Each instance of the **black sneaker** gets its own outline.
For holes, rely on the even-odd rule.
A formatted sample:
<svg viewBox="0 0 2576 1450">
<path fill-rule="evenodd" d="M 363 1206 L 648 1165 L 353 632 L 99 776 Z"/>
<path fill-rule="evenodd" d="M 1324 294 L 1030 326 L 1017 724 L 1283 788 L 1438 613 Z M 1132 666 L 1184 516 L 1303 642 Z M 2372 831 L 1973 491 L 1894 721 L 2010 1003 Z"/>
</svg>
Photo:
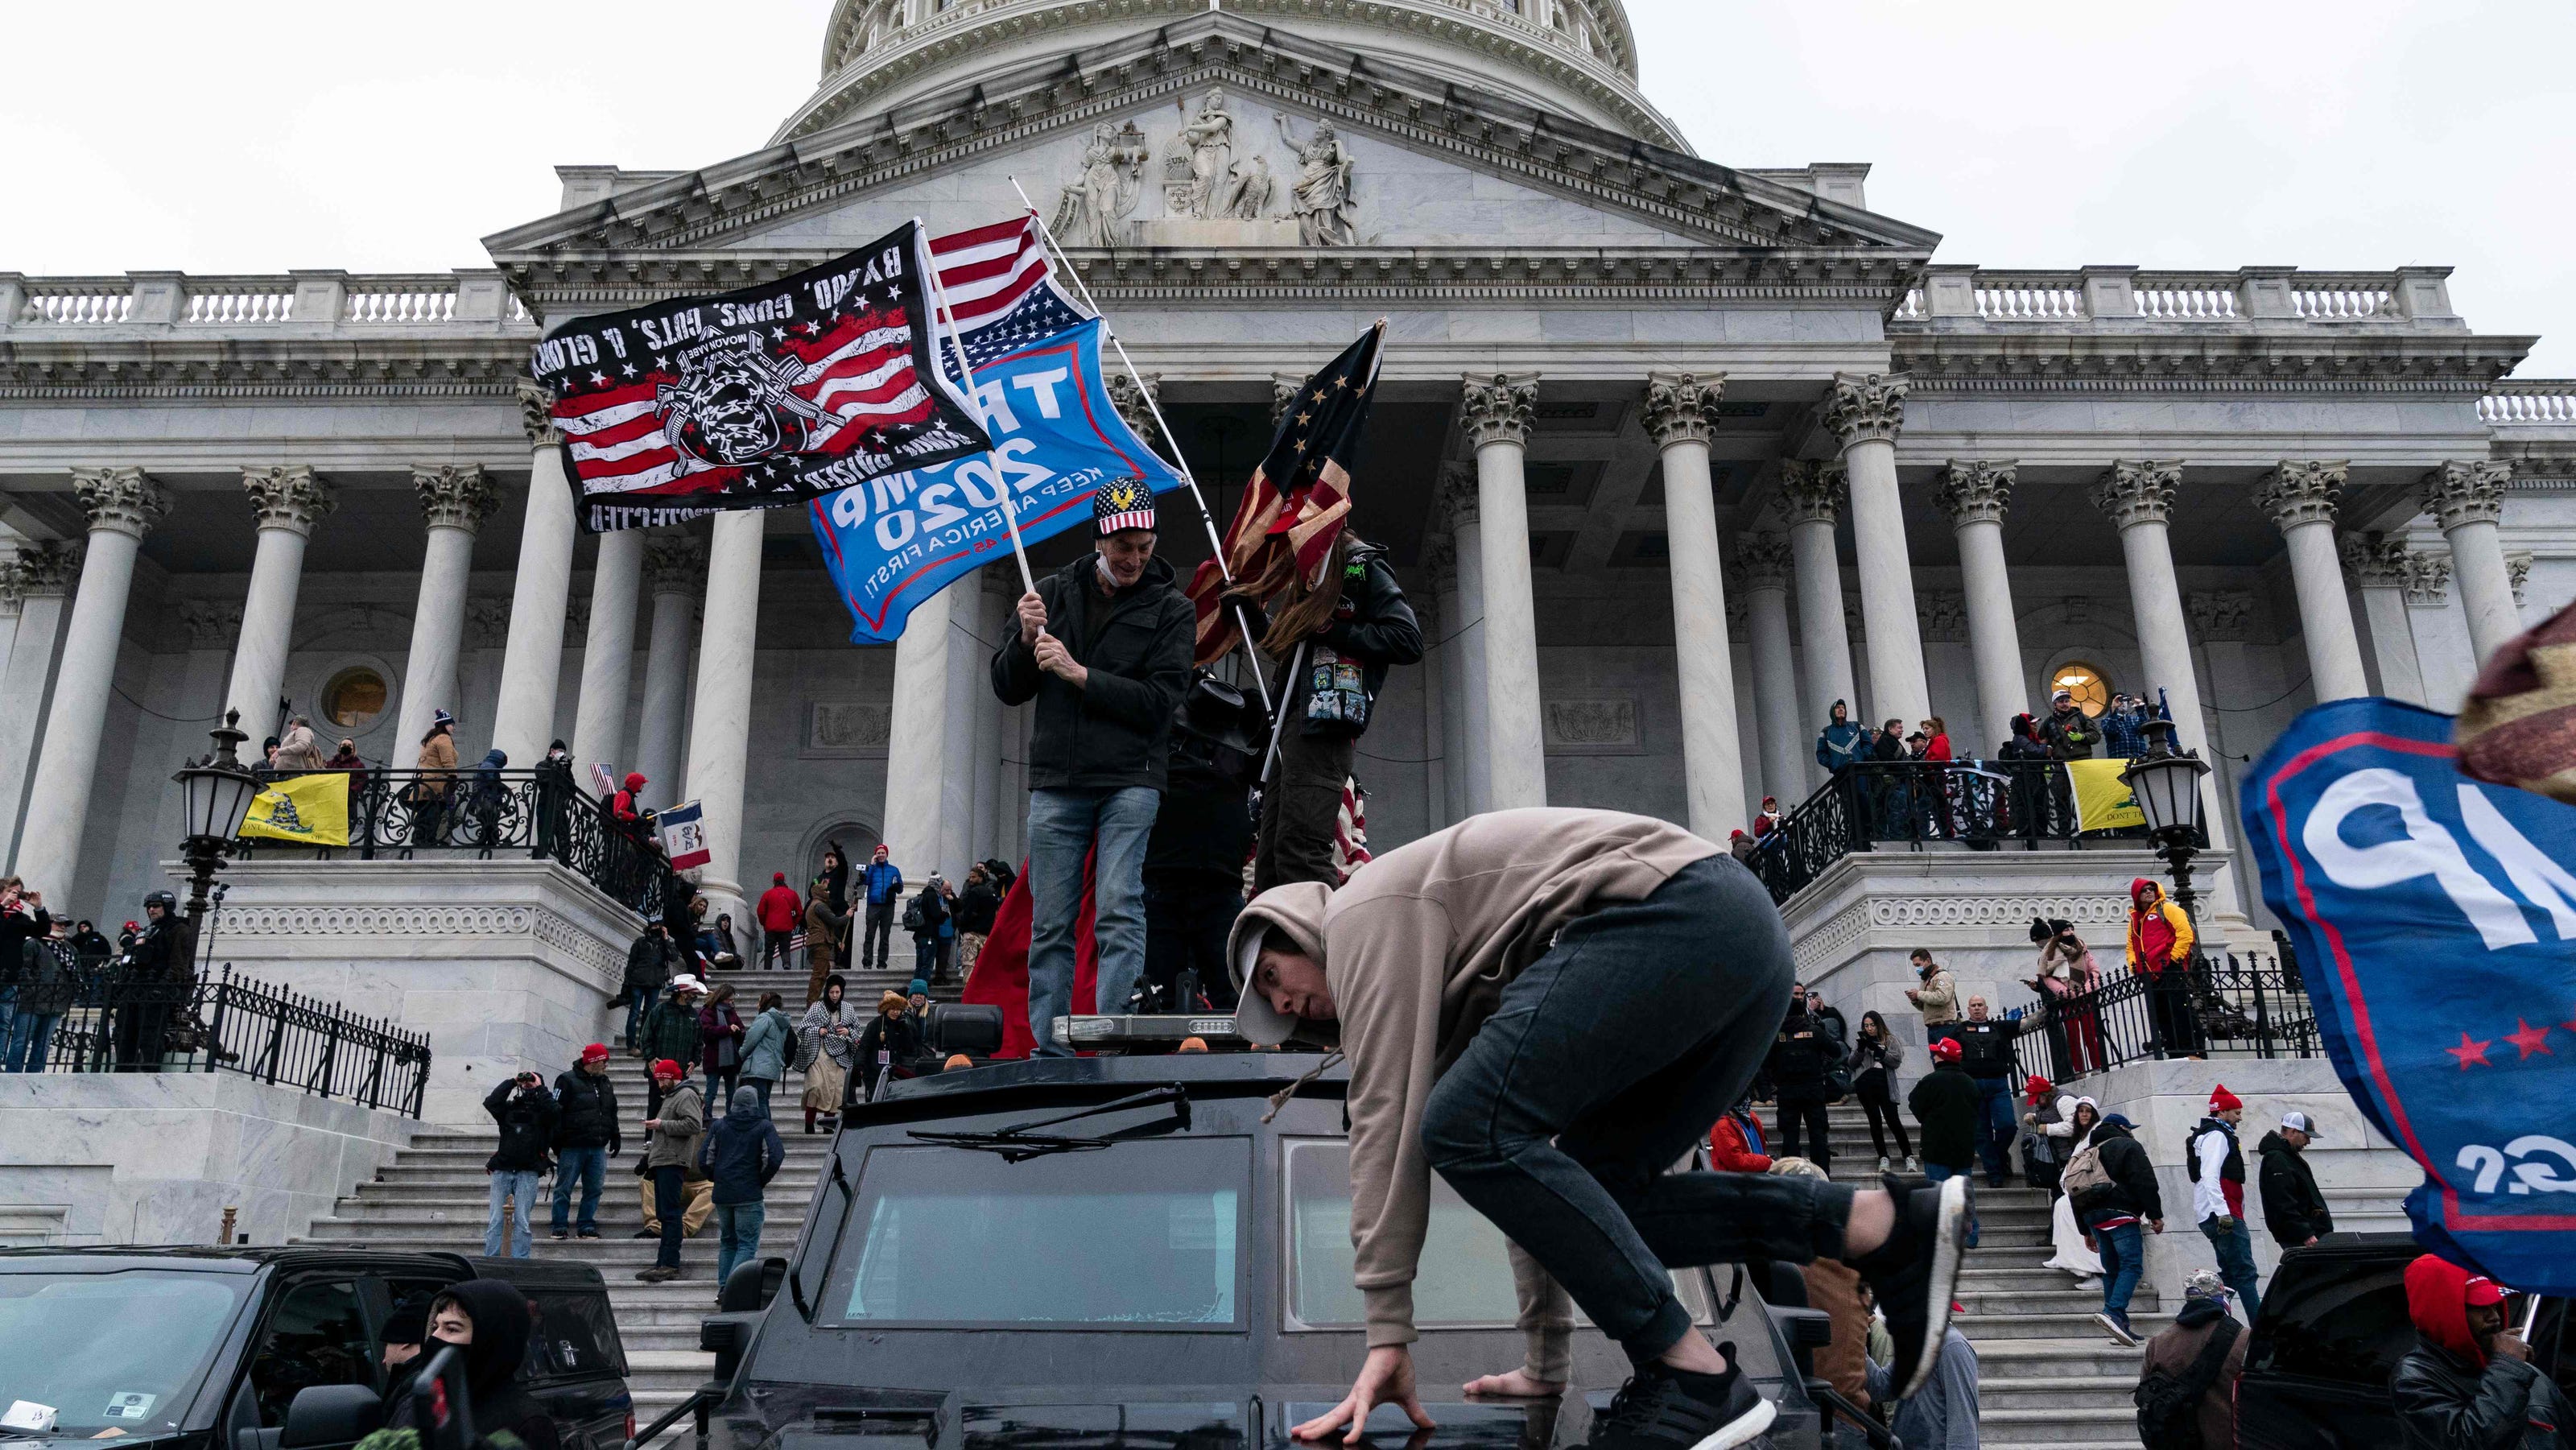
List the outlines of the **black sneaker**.
<svg viewBox="0 0 2576 1450">
<path fill-rule="evenodd" d="M 1899 1204 L 1894 1231 L 1882 1247 L 1852 1264 L 1872 1286 L 1895 1345 L 1890 1367 L 1897 1377 L 1896 1399 L 1910 1398 L 1930 1381 L 1947 1329 L 1968 1234 L 1972 1189 L 1965 1175 L 1928 1186 L 1886 1174 L 1881 1181 Z"/>
<path fill-rule="evenodd" d="M 1776 1406 L 1757 1391 L 1734 1364 L 1734 1345 L 1720 1345 L 1730 1367 L 1721 1375 L 1691 1374 L 1660 1365 L 1646 1367 L 1628 1380 L 1593 1426 L 1586 1443 L 1590 1450 L 1729 1450 L 1747 1444 L 1768 1429 L 1776 1416 Z"/>
</svg>

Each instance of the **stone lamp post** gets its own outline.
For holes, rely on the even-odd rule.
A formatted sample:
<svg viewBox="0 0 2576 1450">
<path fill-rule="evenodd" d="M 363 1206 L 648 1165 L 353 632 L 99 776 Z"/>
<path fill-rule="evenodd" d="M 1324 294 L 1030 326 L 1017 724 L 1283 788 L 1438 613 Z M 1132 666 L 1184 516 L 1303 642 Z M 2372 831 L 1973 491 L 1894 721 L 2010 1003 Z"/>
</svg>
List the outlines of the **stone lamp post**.
<svg viewBox="0 0 2576 1450">
<path fill-rule="evenodd" d="M 2200 781 L 2212 768 L 2194 752 L 2173 750 L 2173 722 L 2152 718 L 2144 723 L 2148 749 L 2124 769 L 2121 776 L 2144 815 L 2159 858 L 2167 863 L 2173 880 L 2175 901 L 2196 926 L 2195 897 L 2191 884 L 2190 861 L 2204 839 L 2204 807 Z"/>
</svg>

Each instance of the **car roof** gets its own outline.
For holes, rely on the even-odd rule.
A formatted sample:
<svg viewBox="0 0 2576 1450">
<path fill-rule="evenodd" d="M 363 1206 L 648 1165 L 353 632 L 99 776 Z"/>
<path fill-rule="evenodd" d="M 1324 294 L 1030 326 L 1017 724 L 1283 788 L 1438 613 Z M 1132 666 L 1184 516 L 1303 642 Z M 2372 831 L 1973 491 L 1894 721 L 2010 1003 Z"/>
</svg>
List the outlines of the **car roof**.
<svg viewBox="0 0 2576 1450">
<path fill-rule="evenodd" d="M 463 1256 L 433 1252 L 390 1252 L 306 1246 L 168 1246 L 101 1245 L 0 1249 L 0 1272 L 30 1272 L 49 1263 L 59 1268 L 98 1272 L 145 1267 L 194 1272 L 250 1274 L 269 1267 L 304 1268 L 391 1268 L 436 1269 L 469 1274 L 475 1270 Z"/>
<path fill-rule="evenodd" d="M 1324 1055 L 1310 1052 L 1257 1051 L 1253 1052 L 1172 1053 L 999 1061 L 978 1067 L 893 1081 L 886 1100 L 919 1104 L 932 1101 L 959 1111 L 981 1110 L 972 1100 L 980 1096 L 1021 1096 L 1051 1088 L 1074 1089 L 1121 1085 L 1149 1086 L 1176 1083 L 1238 1089 L 1283 1086 L 1300 1081 L 1324 1062 Z M 1338 1062 L 1314 1079 L 1313 1086 L 1339 1096 L 1348 1079 L 1347 1064 Z"/>
</svg>

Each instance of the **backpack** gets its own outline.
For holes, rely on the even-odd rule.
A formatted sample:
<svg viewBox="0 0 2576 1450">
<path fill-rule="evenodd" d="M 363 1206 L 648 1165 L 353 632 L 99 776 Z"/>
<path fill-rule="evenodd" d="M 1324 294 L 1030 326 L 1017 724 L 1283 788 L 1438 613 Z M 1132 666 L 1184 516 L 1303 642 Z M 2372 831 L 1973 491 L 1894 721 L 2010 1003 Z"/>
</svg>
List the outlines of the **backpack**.
<svg viewBox="0 0 2576 1450">
<path fill-rule="evenodd" d="M 2085 1208 L 2084 1196 L 2088 1191 L 2111 1188 L 2115 1182 L 2101 1162 L 2102 1145 L 2094 1142 L 2072 1155 L 2062 1169 L 2059 1180 L 2059 1190 L 2071 1199 L 2079 1212 Z"/>
<path fill-rule="evenodd" d="M 2177 1377 L 2157 1368 L 2146 1371 L 2133 1394 L 2140 1438 L 2147 1450 L 2205 1450 L 2198 1417 L 2198 1406 L 2211 1389 L 2240 1330 L 2235 1318 L 2223 1315 L 2215 1321 L 2209 1339 L 2184 1373 Z"/>
<path fill-rule="evenodd" d="M 920 896 L 916 895 L 906 905 L 901 917 L 901 924 L 906 933 L 919 934 L 925 929 Z"/>
</svg>

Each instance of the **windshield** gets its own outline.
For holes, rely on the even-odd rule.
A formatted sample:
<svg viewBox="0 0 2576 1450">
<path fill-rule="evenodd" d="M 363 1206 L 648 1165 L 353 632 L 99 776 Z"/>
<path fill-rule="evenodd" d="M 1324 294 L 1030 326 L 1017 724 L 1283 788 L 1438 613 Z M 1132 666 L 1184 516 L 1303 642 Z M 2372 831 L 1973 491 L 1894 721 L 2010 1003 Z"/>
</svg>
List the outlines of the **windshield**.
<svg viewBox="0 0 2576 1450">
<path fill-rule="evenodd" d="M 31 1401 L 54 1409 L 60 1432 L 86 1437 L 111 1429 L 133 1437 L 176 1431 L 186 1395 L 253 1283 L 252 1276 L 137 1269 L 108 1273 L 0 1273 L 0 1403 Z"/>
<path fill-rule="evenodd" d="M 1057 1154 L 1011 1163 L 993 1153 L 945 1147 L 875 1147 L 866 1155 L 845 1237 L 822 1299 L 828 1322 L 929 1325 L 1042 1324 L 1187 1328 L 1236 1326 L 1241 1201 L 1250 1189 L 1250 1146 L 1246 1139 L 1212 1137 L 1124 1143 L 1108 1151 Z"/>
<path fill-rule="evenodd" d="M 1341 1329 L 1365 1326 L 1364 1297 L 1354 1283 L 1348 1141 L 1344 1140 L 1295 1140 L 1288 1144 L 1290 1215 L 1290 1317 L 1296 1327 Z M 1518 1322 L 1517 1294 L 1505 1236 L 1435 1174 L 1431 1179 L 1428 1226 L 1412 1288 L 1415 1325 L 1425 1328 L 1501 1327 Z M 1676 1292 L 1696 1323 L 1708 1323 L 1707 1302 L 1698 1274 L 1674 1274 Z"/>
</svg>

